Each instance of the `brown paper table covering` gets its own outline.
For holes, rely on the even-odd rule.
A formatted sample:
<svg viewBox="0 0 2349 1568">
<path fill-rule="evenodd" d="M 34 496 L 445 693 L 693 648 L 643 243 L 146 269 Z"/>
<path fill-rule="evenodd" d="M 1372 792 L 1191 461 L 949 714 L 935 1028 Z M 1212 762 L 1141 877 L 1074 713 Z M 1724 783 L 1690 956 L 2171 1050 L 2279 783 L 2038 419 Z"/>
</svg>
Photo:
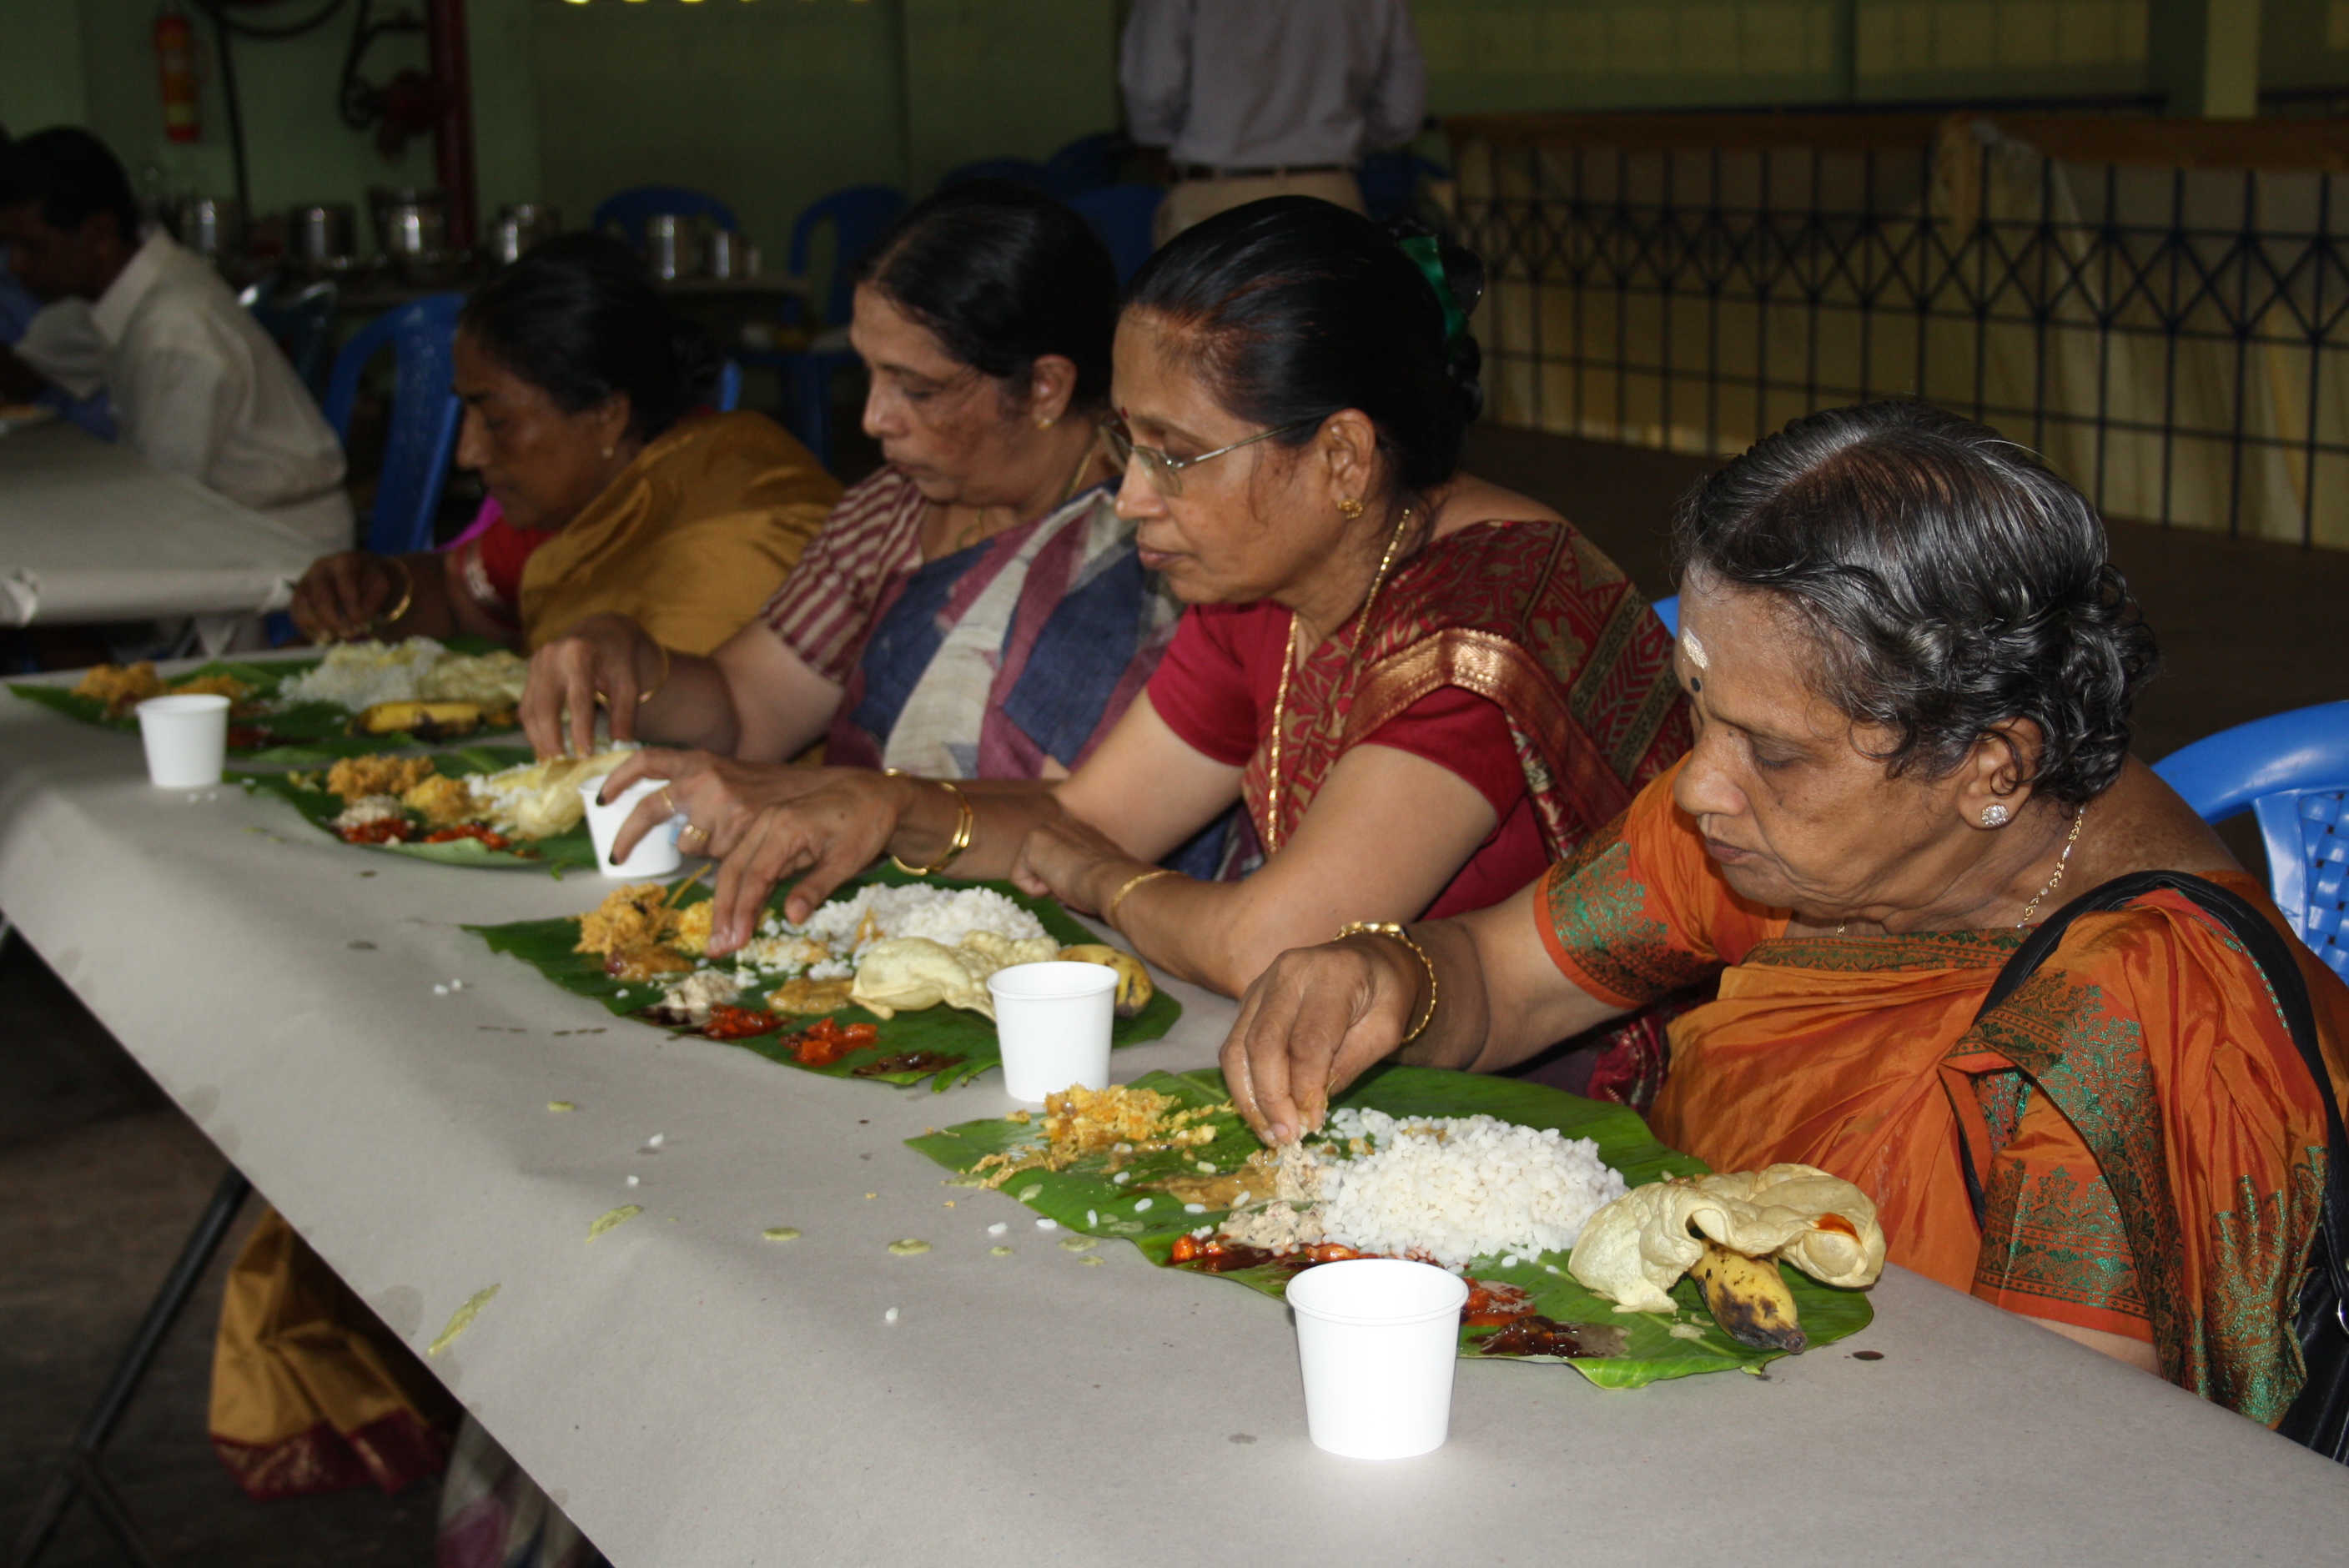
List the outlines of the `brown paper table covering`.
<svg viewBox="0 0 2349 1568">
<path fill-rule="evenodd" d="M 1425 1459 L 1380 1465 L 1326 1456 L 1308 1444 L 1290 1327 L 1277 1303 L 1215 1279 L 1154 1269 L 1113 1242 L 1081 1264 L 1007 1196 L 952 1188 L 902 1138 L 1008 1106 L 993 1078 L 942 1096 L 787 1072 L 746 1052 L 623 1023 L 487 951 L 458 923 L 549 915 L 592 903 L 602 882 L 498 876 L 351 853 L 239 790 L 155 791 L 143 781 L 136 740 L 16 704 L 0 707 L 0 907 L 188 1112 L 389 1325 L 421 1350 L 475 1292 L 502 1289 L 433 1368 L 622 1568 L 721 1563 L 1195 1564 L 1333 1550 L 1358 1563 L 1800 1562 L 1812 1564 L 2324 1562 L 2337 1555 L 2349 1508 L 2349 1470 L 2049 1332 L 1896 1269 L 1878 1287 L 1876 1326 L 1845 1344 L 1769 1368 L 1606 1393 L 1557 1367 L 1462 1364 L 1448 1447 Z M 1168 1040 L 1120 1053 L 1120 1076 L 1211 1061 L 1232 1006 L 1180 986 L 1186 1016 Z M 589 1222 L 631 1202 L 646 1212 L 589 1244 Z M 918 1257 L 885 1250 L 907 1236 L 933 1243 Z"/>
<path fill-rule="evenodd" d="M 291 601 L 293 585 L 320 552 L 315 543 L 268 518 L 180 476 L 154 469 L 126 444 L 103 442 L 67 424 L 56 422 L 0 435 L 0 626 L 202 615 L 247 616 L 282 608 Z"/>
</svg>

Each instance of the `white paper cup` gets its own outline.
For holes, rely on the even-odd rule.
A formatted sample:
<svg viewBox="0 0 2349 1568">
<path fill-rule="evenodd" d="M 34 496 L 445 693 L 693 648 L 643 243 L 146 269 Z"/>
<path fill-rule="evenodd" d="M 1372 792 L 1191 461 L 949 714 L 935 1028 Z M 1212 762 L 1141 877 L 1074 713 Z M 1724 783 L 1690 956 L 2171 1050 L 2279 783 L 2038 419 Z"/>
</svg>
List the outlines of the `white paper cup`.
<svg viewBox="0 0 2349 1568">
<path fill-rule="evenodd" d="M 1430 1264 L 1391 1259 L 1359 1259 L 1319 1264 L 1291 1277 L 1285 1295 L 1294 1313 L 1310 1440 L 1331 1453 L 1360 1459 L 1402 1459 L 1432 1451 L 1446 1441 L 1461 1313 L 1469 1291 L 1464 1280 Z"/>
<path fill-rule="evenodd" d="M 1012 1099 L 1033 1104 L 1077 1084 L 1093 1089 L 1107 1087 L 1117 971 L 1102 965 L 1054 961 L 1014 965 L 998 971 L 988 977 L 1003 1061 L 1005 1089 Z"/>
<path fill-rule="evenodd" d="M 212 693 L 161 696 L 138 703 L 136 707 L 151 783 L 161 788 L 188 789 L 216 785 L 222 781 L 231 699 Z"/>
<path fill-rule="evenodd" d="M 606 877 L 634 879 L 660 876 L 677 871 L 682 861 L 678 839 L 687 819 L 682 814 L 674 816 L 641 838 L 625 861 L 615 863 L 611 858 L 611 849 L 620 830 L 641 800 L 665 789 L 667 780 L 644 779 L 630 786 L 607 806 L 597 799 L 606 779 L 600 778 L 579 786 L 600 872 Z"/>
</svg>

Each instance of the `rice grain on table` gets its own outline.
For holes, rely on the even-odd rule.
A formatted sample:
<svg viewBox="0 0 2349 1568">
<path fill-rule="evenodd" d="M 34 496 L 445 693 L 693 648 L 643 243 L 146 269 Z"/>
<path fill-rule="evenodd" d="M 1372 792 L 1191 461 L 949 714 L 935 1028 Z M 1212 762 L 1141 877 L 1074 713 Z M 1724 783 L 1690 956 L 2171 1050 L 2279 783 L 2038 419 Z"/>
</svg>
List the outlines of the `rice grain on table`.
<svg viewBox="0 0 2349 1568">
<path fill-rule="evenodd" d="M 1345 1159 L 1336 1148 L 1320 1150 L 1320 1205 L 1325 1239 L 1382 1255 L 1420 1254 L 1454 1268 L 1481 1257 L 1570 1249 L 1591 1213 L 1627 1191 L 1622 1176 L 1600 1161 L 1595 1140 L 1567 1139 L 1555 1129 L 1534 1130 L 1485 1116 L 1401 1120 L 1373 1109 L 1342 1108 L 1330 1114 L 1332 1138 L 1365 1150 Z"/>
</svg>

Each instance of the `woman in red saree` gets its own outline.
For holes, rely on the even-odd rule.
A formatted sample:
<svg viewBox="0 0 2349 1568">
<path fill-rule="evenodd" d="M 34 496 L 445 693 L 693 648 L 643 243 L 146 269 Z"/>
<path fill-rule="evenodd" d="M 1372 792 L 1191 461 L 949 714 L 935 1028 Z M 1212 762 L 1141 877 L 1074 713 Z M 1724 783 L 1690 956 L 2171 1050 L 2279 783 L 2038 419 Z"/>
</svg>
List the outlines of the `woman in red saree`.
<svg viewBox="0 0 2349 1568">
<path fill-rule="evenodd" d="M 1251 991 L 1224 1056 L 1238 1105 L 1275 1140 L 1319 1123 L 1329 1093 L 1395 1048 L 1424 1014 L 1410 1058 L 1493 1071 L 1554 1038 L 1711 975 L 1719 995 L 1672 1023 L 1671 1075 L 1652 1113 L 1658 1136 L 1725 1171 L 1809 1162 L 1856 1182 L 1877 1202 L 1893 1260 L 2272 1424 L 2304 1381 L 2293 1323 L 2328 1157 L 2323 1103 L 2260 969 L 2199 905 L 2166 890 L 2071 922 L 2046 964 L 1998 1007 L 1982 1007 L 2001 966 L 2035 924 L 2082 892 L 2137 871 L 2188 872 L 2230 891 L 2289 929 L 2216 837 L 2127 748 L 2129 700 L 2156 655 L 2106 559 L 2102 525 L 2078 493 L 1994 432 L 1920 405 L 1883 404 L 1814 416 L 1764 442 L 1692 492 L 1679 519 L 1684 591 L 1676 668 L 1699 721 L 1696 746 L 1611 824 L 1506 905 L 1413 932 L 1428 956 L 1381 935 L 1284 955 Z M 2333 1083 L 2349 1085 L 2349 988 L 2292 941 Z M 1981 1223 L 1967 1187 L 1968 1161 L 1984 1185 Z"/>
<path fill-rule="evenodd" d="M 1234 995 L 1277 953 L 1354 920 L 1387 921 L 1472 909 L 1504 896 L 1619 810 L 1687 746 L 1686 718 L 1669 676 L 1670 638 L 1622 574 L 1548 508 L 1456 471 L 1463 430 L 1476 408 L 1475 347 L 1435 242 L 1407 250 L 1365 218 L 1296 197 L 1253 203 L 1196 226 L 1159 253 L 1136 278 L 1115 341 L 1112 444 L 1125 468 L 1117 510 L 1133 522 L 1142 562 L 1189 608 L 1146 688 L 1072 771 L 1039 779 L 967 782 L 845 773 L 785 804 L 729 803 L 699 784 L 676 791 L 722 865 L 715 892 L 711 952 L 738 947 L 778 881 L 802 872 L 788 903 L 795 920 L 881 853 L 955 877 L 1004 877 L 1108 918 L 1153 965 Z M 1237 804 L 1246 819 L 1218 876 L 1192 878 L 1159 863 Z M 655 754 L 619 770 L 610 790 L 676 763 Z"/>
</svg>

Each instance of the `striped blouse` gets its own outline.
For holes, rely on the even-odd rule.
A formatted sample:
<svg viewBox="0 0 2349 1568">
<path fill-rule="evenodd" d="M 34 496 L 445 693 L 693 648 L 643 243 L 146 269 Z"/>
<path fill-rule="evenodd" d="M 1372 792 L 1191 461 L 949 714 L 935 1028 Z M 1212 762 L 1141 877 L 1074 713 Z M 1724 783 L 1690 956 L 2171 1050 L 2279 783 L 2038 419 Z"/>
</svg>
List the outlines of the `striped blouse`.
<svg viewBox="0 0 2349 1568">
<path fill-rule="evenodd" d="M 893 578 L 921 565 L 920 529 L 926 503 L 913 480 L 894 467 L 885 467 L 844 493 L 796 566 L 761 613 L 762 622 L 813 671 L 837 685 L 847 686 L 877 607 Z"/>
</svg>

